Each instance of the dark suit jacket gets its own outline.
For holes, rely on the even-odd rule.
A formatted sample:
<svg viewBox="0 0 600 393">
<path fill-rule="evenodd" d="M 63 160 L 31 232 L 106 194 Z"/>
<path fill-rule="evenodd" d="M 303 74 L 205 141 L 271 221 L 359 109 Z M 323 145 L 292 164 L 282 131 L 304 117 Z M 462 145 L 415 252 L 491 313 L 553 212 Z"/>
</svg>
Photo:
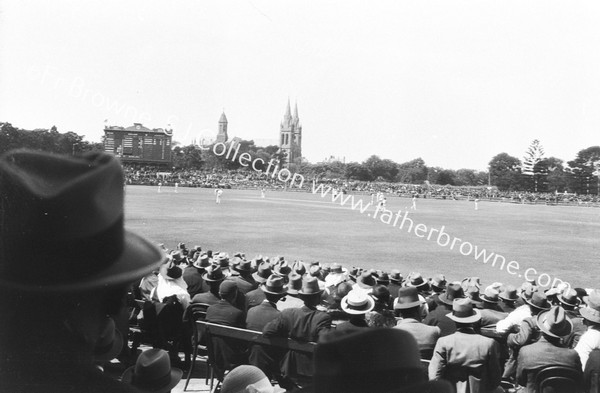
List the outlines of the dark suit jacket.
<svg viewBox="0 0 600 393">
<path fill-rule="evenodd" d="M 395 328 L 409 332 L 415 339 L 419 348 L 421 359 L 431 359 L 436 343 L 440 336 L 440 329 L 437 327 L 425 325 L 415 319 L 409 318 L 398 321 Z"/>
<path fill-rule="evenodd" d="M 535 393 L 535 379 L 539 371 L 544 368 L 550 366 L 561 366 L 570 367 L 581 372 L 582 367 L 578 353 L 571 349 L 558 347 L 548 341 L 543 336 L 535 343 L 522 347 L 519 353 L 517 367 L 517 381 L 519 385 L 527 387 L 526 393 Z"/>
<path fill-rule="evenodd" d="M 213 363 L 217 376 L 222 377 L 225 370 L 229 370 L 245 362 L 245 353 L 246 347 L 245 343 L 235 340 L 227 340 L 220 338 L 212 338 L 212 351 Z M 245 328 L 245 316 L 243 311 L 233 306 L 225 300 L 220 300 L 216 303 L 209 306 L 207 312 L 206 321 L 213 323 L 241 328 Z"/>
<path fill-rule="evenodd" d="M 202 279 L 202 275 L 201 271 L 197 268 L 193 266 L 189 266 L 183 270 L 183 279 L 187 285 L 187 290 L 192 299 L 196 294 L 210 291 L 209 285 Z"/>
<path fill-rule="evenodd" d="M 440 328 L 440 338 L 451 334 L 456 331 L 456 327 L 455 322 L 450 319 L 446 315 L 452 312 L 451 308 L 444 304 L 440 304 L 437 308 L 428 314 L 423 323 L 430 326 L 436 326 Z"/>
<path fill-rule="evenodd" d="M 268 323 L 263 330 L 263 334 L 267 337 L 287 337 L 301 341 L 310 341 L 317 342 L 320 336 L 327 333 L 331 327 L 332 318 L 325 312 L 310 308 L 306 306 L 299 308 L 292 308 L 283 310 L 278 318 Z M 285 355 L 282 365 L 282 371 L 285 376 L 293 377 L 298 375 L 307 376 L 313 376 L 312 358 L 307 355 L 290 351 Z"/>
<path fill-rule="evenodd" d="M 243 311 L 235 307 L 225 300 L 219 300 L 217 303 L 213 304 L 208 308 L 206 318 L 207 322 L 236 327 L 243 328 L 245 327 L 245 319 Z"/>
<path fill-rule="evenodd" d="M 269 322 L 275 319 L 279 316 L 281 312 L 277 310 L 276 305 L 270 302 L 264 301 L 258 305 L 248 310 L 246 318 L 246 328 L 248 329 L 262 332 L 265 325 Z"/>
<path fill-rule="evenodd" d="M 220 298 L 215 295 L 211 292 L 204 292 L 196 295 L 191 299 L 191 303 L 202 303 L 211 305 L 219 302 Z"/>
<path fill-rule="evenodd" d="M 258 284 L 252 276 L 248 276 L 250 277 L 234 276 L 228 279 L 235 281 L 237 286 L 240 293 L 245 295 L 247 293 L 258 288 Z"/>
<path fill-rule="evenodd" d="M 488 327 L 495 326 L 497 322 L 507 317 L 508 314 L 504 312 L 496 310 L 484 308 L 480 310 L 481 315 L 482 317 L 480 323 L 480 327 Z"/>
<path fill-rule="evenodd" d="M 260 304 L 265 300 L 266 300 L 266 296 L 264 292 L 261 288 L 257 288 L 245 294 L 245 306 L 246 310 L 247 310 Z"/>
<path fill-rule="evenodd" d="M 457 393 L 481 393 L 494 391 L 500 383 L 501 377 L 501 368 L 499 362 L 499 345 L 493 339 L 479 335 L 472 329 L 460 329 L 455 333 L 439 339 L 436 344 L 429 368 L 429 376 L 430 380 L 446 379 L 455 385 Z"/>
</svg>

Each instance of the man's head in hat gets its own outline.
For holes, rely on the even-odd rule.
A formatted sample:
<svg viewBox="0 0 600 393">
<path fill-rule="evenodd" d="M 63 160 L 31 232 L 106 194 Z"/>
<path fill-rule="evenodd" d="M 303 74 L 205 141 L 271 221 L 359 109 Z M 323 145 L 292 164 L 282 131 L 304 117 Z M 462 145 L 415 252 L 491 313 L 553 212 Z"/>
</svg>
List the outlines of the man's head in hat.
<svg viewBox="0 0 600 393">
<path fill-rule="evenodd" d="M 265 294 L 267 300 L 272 303 L 276 303 L 287 294 L 287 287 L 285 283 L 283 278 L 277 275 L 272 274 L 260 287 Z"/>
<path fill-rule="evenodd" d="M 394 301 L 394 305 L 393 305 L 396 316 L 406 319 L 411 318 L 420 321 L 422 317 L 421 308 L 424 302 L 419 297 L 417 287 L 401 287 L 398 292 L 398 297 Z"/>
<path fill-rule="evenodd" d="M 572 332 L 573 328 L 573 323 L 567 316 L 563 308 L 559 306 L 553 306 L 548 310 L 541 312 L 537 316 L 536 321 L 540 331 L 546 340 L 560 345 L 561 340 Z"/>
<path fill-rule="evenodd" d="M 157 269 L 165 257 L 155 246 L 141 237 L 124 228 L 124 177 L 120 163 L 113 156 L 102 153 L 92 153 L 77 157 L 68 157 L 19 149 L 0 156 L 0 289 L 0 310 L 5 319 L 11 321 L 0 329 L 0 342 L 4 359 L 31 359 L 41 369 L 50 363 L 58 371 L 68 373 L 68 369 L 79 370 L 92 362 L 93 349 L 100 340 L 107 316 L 119 316 L 123 308 L 123 299 L 130 284 Z M 19 362 L 6 364 L 0 360 L 0 369 L 20 378 L 27 374 L 27 380 L 34 384 L 37 373 L 30 364 L 21 370 Z M 22 259 L 28 260 L 27 264 L 14 263 Z M 62 377 L 57 375 L 55 380 L 60 381 Z"/>
<path fill-rule="evenodd" d="M 321 297 L 323 293 L 324 289 L 320 286 L 319 282 L 315 277 L 311 276 L 306 276 L 302 281 L 302 288 L 298 291 L 296 296 L 303 300 L 306 305 L 310 307 L 313 307 L 320 303 Z"/>
<path fill-rule="evenodd" d="M 469 298 L 457 298 L 453 301 L 452 308 L 452 312 L 446 315 L 447 317 L 454 321 L 458 328 L 463 327 L 469 327 L 481 320 L 481 315 L 480 311 L 474 308 L 472 303 Z"/>
</svg>

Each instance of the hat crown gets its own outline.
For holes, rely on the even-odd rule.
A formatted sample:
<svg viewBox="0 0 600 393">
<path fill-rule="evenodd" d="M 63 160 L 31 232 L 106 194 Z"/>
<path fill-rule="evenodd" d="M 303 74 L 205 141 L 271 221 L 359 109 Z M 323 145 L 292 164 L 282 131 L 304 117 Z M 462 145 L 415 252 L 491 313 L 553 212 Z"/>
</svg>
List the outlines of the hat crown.
<svg viewBox="0 0 600 393">
<path fill-rule="evenodd" d="M 398 303 L 402 304 L 413 303 L 419 301 L 418 292 L 416 288 L 414 287 L 403 287 L 398 290 Z"/>
<path fill-rule="evenodd" d="M 469 299 L 463 298 L 465 299 L 455 299 L 453 303 L 452 310 L 452 315 L 459 318 L 465 318 L 474 316 L 475 314 L 472 304 Z"/>
<path fill-rule="evenodd" d="M 167 385 L 170 381 L 171 373 L 171 366 L 169 356 L 165 350 L 159 349 L 148 349 L 140 354 L 135 366 L 132 381 L 134 385 L 142 387 L 159 387 Z"/>
<path fill-rule="evenodd" d="M 302 283 L 302 289 L 300 290 L 300 294 L 308 295 L 315 294 L 320 294 L 322 291 L 319 286 L 318 281 L 315 277 L 309 277 L 305 279 L 304 279 Z"/>
<path fill-rule="evenodd" d="M 484 302 L 485 301 L 492 302 L 497 302 L 499 298 L 499 293 L 496 289 L 491 287 L 487 287 L 485 290 L 483 297 Z"/>
<path fill-rule="evenodd" d="M 541 309 L 550 309 L 550 305 L 545 294 L 544 293 L 539 291 L 535 291 L 532 295 L 530 299 L 527 299 L 527 303 L 532 306 Z"/>
<path fill-rule="evenodd" d="M 290 276 L 290 287 L 295 290 L 299 290 L 302 289 L 303 283 L 303 281 L 302 276 L 296 273 L 292 273 Z"/>
<path fill-rule="evenodd" d="M 267 280 L 264 286 L 264 290 L 267 292 L 272 293 L 276 293 L 285 294 L 285 281 L 282 277 L 275 275 L 271 275 Z"/>
<path fill-rule="evenodd" d="M 206 268 L 206 272 L 203 276 L 205 280 L 210 281 L 219 281 L 224 279 L 225 277 L 222 270 L 217 266 L 215 265 L 211 265 Z"/>
<path fill-rule="evenodd" d="M 538 325 L 542 331 L 555 337 L 562 337 L 571 333 L 572 328 L 572 324 L 568 317 L 567 317 L 563 308 L 559 306 L 554 306 L 548 311 L 541 313 L 538 317 Z"/>
<path fill-rule="evenodd" d="M 266 379 L 268 381 L 267 377 L 262 370 L 255 366 L 249 365 L 240 365 L 229 372 L 225 377 L 222 384 L 221 391 L 223 393 L 233 393 L 246 392 L 249 385 L 255 384 Z"/>
</svg>

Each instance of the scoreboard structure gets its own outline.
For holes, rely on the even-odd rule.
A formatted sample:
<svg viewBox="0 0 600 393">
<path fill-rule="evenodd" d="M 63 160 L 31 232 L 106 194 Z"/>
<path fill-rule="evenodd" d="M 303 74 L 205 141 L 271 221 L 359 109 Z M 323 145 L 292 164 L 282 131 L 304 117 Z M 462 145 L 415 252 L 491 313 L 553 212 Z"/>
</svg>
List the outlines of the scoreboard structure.
<svg viewBox="0 0 600 393">
<path fill-rule="evenodd" d="M 146 128 L 140 123 L 134 123 L 134 125 L 126 128 L 115 126 L 106 126 L 104 130 L 104 148 L 106 152 L 113 154 L 121 159 L 121 161 L 131 163 L 133 162 L 155 164 L 171 164 L 172 130 L 162 129 L 163 128 L 153 129 Z"/>
</svg>

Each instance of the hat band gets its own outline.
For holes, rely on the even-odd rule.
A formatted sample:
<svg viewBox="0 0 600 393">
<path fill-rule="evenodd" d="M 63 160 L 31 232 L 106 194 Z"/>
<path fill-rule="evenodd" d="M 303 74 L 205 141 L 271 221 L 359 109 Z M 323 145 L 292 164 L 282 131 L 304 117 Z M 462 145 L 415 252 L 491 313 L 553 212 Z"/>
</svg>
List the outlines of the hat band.
<svg viewBox="0 0 600 393">
<path fill-rule="evenodd" d="M 283 293 L 283 287 L 279 286 L 275 286 L 265 285 L 265 288 L 270 292 Z"/>
<path fill-rule="evenodd" d="M 91 276 L 111 266 L 123 252 L 124 246 L 124 235 L 123 214 L 115 222 L 106 229 L 92 236 L 81 238 L 75 238 L 59 241 L 50 237 L 38 239 L 39 243 L 35 247 L 34 255 L 24 255 L 25 260 L 29 259 L 31 263 L 13 263 L 10 270 L 5 272 L 9 278 L 20 280 L 26 278 L 28 283 L 41 284 L 52 280 L 58 283 L 73 281 Z M 60 260 L 61 264 L 51 263 L 52 260 Z"/>
<path fill-rule="evenodd" d="M 365 301 L 359 304 L 352 304 L 348 302 L 346 302 L 347 306 L 348 309 L 360 311 L 364 310 L 370 307 L 368 301 Z"/>
<path fill-rule="evenodd" d="M 167 374 L 157 378 L 148 379 L 142 378 L 134 372 L 132 376 L 132 384 L 140 388 L 150 388 L 154 390 L 168 385 L 171 380 L 171 370 L 168 370 Z"/>
</svg>

